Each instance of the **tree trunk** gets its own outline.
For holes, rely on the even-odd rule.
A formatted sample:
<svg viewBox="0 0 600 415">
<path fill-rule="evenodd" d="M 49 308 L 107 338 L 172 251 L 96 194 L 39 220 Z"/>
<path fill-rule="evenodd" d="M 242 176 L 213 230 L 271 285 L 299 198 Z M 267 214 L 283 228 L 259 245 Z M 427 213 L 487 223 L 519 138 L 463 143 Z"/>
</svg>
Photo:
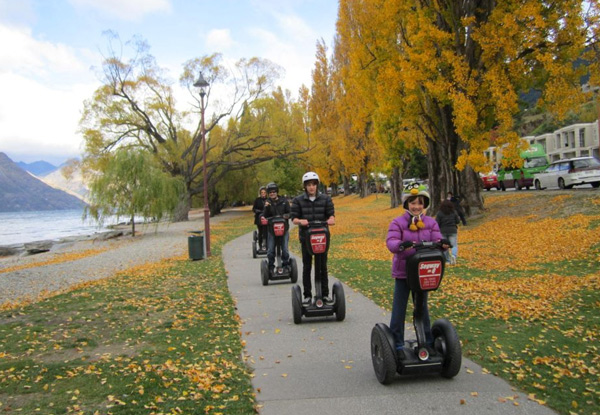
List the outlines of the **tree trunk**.
<svg viewBox="0 0 600 415">
<path fill-rule="evenodd" d="M 132 237 L 135 237 L 135 216 L 132 212 L 131 218 L 132 232 Z"/>
<path fill-rule="evenodd" d="M 465 145 L 455 133 L 450 108 L 446 107 L 440 110 L 440 122 L 443 135 L 434 140 L 427 138 L 428 155 L 427 159 L 429 178 L 429 192 L 431 196 L 431 205 L 428 211 L 429 216 L 435 215 L 442 200 L 446 199 L 448 191 L 463 201 L 462 205 L 467 216 L 477 212 L 483 208 L 483 200 L 481 196 L 481 189 L 478 176 L 469 165 L 461 172 L 457 171 L 455 167 L 459 154 Z"/>
<path fill-rule="evenodd" d="M 366 174 L 361 172 L 358 177 L 358 185 L 357 183 L 359 193 L 359 197 L 362 198 L 366 197 L 368 194 L 368 183 Z"/>
<path fill-rule="evenodd" d="M 182 196 L 174 212 L 174 216 L 173 220 L 176 222 L 189 221 L 189 212 L 191 208 L 191 197 L 189 192 L 185 192 Z"/>
<path fill-rule="evenodd" d="M 462 186 L 460 187 L 461 191 L 458 195 L 463 202 L 462 204 L 464 208 L 466 215 L 469 216 L 479 213 L 485 208 L 481 191 L 482 190 L 479 176 L 471 167 L 467 166 L 459 175 Z"/>
<path fill-rule="evenodd" d="M 350 181 L 348 177 L 347 176 L 343 176 L 344 195 L 346 196 L 347 195 L 351 193 L 350 186 Z"/>
<path fill-rule="evenodd" d="M 402 182 L 400 174 L 400 167 L 393 167 L 392 174 L 390 180 L 390 192 L 391 196 L 390 201 L 390 207 L 393 208 L 399 207 L 401 203 L 402 191 Z"/>
</svg>

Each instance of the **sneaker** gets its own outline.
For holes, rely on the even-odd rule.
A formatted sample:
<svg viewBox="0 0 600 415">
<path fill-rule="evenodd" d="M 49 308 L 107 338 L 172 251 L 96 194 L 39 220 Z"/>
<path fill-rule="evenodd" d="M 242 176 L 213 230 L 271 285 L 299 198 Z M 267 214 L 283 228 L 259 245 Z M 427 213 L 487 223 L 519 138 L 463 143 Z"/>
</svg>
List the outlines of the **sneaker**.
<svg viewBox="0 0 600 415">
<path fill-rule="evenodd" d="M 396 349 L 396 355 L 399 360 L 405 360 L 406 357 L 403 349 L 401 347 L 400 349 Z"/>
<path fill-rule="evenodd" d="M 333 302 L 331 298 L 328 296 L 323 296 L 322 301 L 323 299 L 323 302 L 327 304 L 327 303 L 331 303 Z"/>
<path fill-rule="evenodd" d="M 304 297 L 302 304 L 305 305 L 310 305 L 312 301 L 312 298 L 310 297 Z"/>
<path fill-rule="evenodd" d="M 451 254 L 450 257 L 450 264 L 452 265 L 456 265 L 456 258 L 455 256 Z"/>
</svg>

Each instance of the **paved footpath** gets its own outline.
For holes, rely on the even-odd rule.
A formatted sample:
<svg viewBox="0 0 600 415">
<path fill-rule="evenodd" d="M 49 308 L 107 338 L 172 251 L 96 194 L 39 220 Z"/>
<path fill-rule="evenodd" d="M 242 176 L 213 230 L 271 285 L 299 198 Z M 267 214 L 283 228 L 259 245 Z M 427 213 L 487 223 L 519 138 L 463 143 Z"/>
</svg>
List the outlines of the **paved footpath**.
<svg viewBox="0 0 600 415">
<path fill-rule="evenodd" d="M 247 360 L 254 370 L 253 383 L 261 415 L 285 415 L 329 413 L 357 414 L 459 414 L 463 415 L 502 414 L 550 415 L 556 413 L 528 399 L 526 394 L 514 390 L 503 380 L 493 375 L 484 373 L 481 367 L 463 357 L 461 372 L 450 381 L 438 375 L 415 377 L 398 377 L 391 385 L 385 386 L 378 382 L 374 373 L 370 353 L 370 336 L 372 327 L 378 322 L 389 323 L 389 314 L 366 297 L 344 285 L 346 300 L 346 320 L 338 323 L 334 317 L 303 319 L 300 325 L 293 324 L 290 281 L 270 282 L 268 286 L 262 286 L 260 275 L 260 258 L 253 259 L 251 251 L 252 235 L 247 234 L 227 244 L 224 250 L 224 259 L 229 278 L 229 288 L 237 303 L 238 313 L 243 323 L 242 330 Z M 291 232 L 290 237 L 296 237 L 296 232 Z M 301 258 L 297 259 L 301 270 Z M 330 277 L 330 285 L 336 280 Z"/>
</svg>

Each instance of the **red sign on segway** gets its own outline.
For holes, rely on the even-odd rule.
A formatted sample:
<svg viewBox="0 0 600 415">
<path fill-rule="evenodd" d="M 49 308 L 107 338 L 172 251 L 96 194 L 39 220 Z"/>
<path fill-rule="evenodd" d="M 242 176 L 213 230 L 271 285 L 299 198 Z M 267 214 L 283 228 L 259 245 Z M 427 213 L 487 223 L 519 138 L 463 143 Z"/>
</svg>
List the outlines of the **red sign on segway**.
<svg viewBox="0 0 600 415">
<path fill-rule="evenodd" d="M 321 254 L 325 252 L 327 248 L 327 238 L 326 234 L 322 233 L 324 234 L 311 234 L 310 237 L 310 242 L 312 249 L 313 254 Z"/>
<path fill-rule="evenodd" d="M 418 271 L 420 288 L 424 291 L 433 290 L 437 289 L 440 283 L 442 272 L 442 265 L 441 261 L 424 261 L 419 263 Z"/>
<path fill-rule="evenodd" d="M 273 229 L 275 237 L 276 236 L 283 236 L 285 232 L 285 223 L 283 222 L 278 222 L 273 224 Z"/>
</svg>

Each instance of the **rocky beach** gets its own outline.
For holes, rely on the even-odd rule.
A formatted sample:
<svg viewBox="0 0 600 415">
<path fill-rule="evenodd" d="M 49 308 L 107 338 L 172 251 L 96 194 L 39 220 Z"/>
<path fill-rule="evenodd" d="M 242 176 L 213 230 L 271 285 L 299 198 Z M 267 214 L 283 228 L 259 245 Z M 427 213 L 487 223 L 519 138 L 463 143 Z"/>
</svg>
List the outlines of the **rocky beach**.
<svg viewBox="0 0 600 415">
<path fill-rule="evenodd" d="M 187 222 L 149 224 L 136 228 L 136 237 L 131 237 L 130 226 L 120 226 L 113 231 L 85 237 L 72 237 L 49 243 L 41 241 L 28 247 L 32 249 L 37 246 L 42 252 L 34 254 L 27 254 L 25 246 L 12 246 L 12 255 L 0 256 L 0 306 L 12 303 L 33 300 L 51 293 L 63 291 L 76 284 L 109 277 L 120 271 L 136 266 L 159 261 L 164 259 L 187 255 L 188 237 L 192 231 L 203 230 L 203 211 L 191 211 Z M 227 210 L 210 219 L 212 224 L 248 213 L 248 208 Z"/>
</svg>

